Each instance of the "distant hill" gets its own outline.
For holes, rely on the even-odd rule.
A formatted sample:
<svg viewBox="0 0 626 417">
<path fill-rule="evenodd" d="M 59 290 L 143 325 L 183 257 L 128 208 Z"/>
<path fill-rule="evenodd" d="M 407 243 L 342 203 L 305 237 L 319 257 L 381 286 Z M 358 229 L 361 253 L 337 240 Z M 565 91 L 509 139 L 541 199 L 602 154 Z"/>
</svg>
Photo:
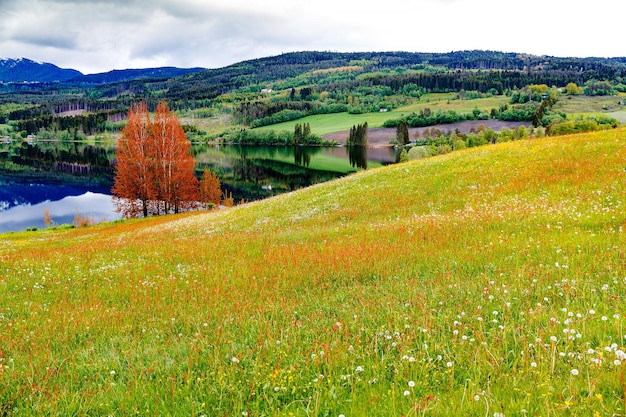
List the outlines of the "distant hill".
<svg viewBox="0 0 626 417">
<path fill-rule="evenodd" d="M 157 68 L 135 69 L 113 70 L 108 72 L 95 74 L 81 75 L 67 81 L 74 83 L 101 84 L 105 84 L 140 79 L 165 79 L 179 76 L 197 72 L 204 71 L 206 68 L 187 68 L 165 67 Z"/>
<path fill-rule="evenodd" d="M 17 59 L 0 59 L 0 81 L 5 82 L 42 82 L 44 83 L 65 81 L 82 75 L 82 73 L 73 69 L 66 69 L 60 68 L 54 64 L 37 62 L 26 58 L 19 58 Z"/>
<path fill-rule="evenodd" d="M 425 66 L 444 68 L 450 72 L 449 77 L 458 78 L 451 71 L 491 71 L 524 72 L 536 74 L 548 74 L 581 82 L 591 79 L 614 79 L 626 73 L 626 57 L 608 58 L 565 58 L 493 51 L 469 50 L 444 53 L 388 52 L 344 52 L 311 51 L 293 52 L 240 62 L 223 68 L 209 69 L 170 80 L 168 95 L 170 99 L 195 99 L 214 98 L 221 94 L 252 85 L 268 85 L 276 81 L 296 77 L 308 72 L 356 65 L 362 67 L 360 72 L 393 71 L 399 68 L 421 68 Z"/>
<path fill-rule="evenodd" d="M 205 68 L 184 68 L 168 67 L 114 70 L 103 73 L 85 75 L 75 69 L 63 69 L 53 64 L 37 62 L 26 58 L 0 59 L 0 82 L 11 83 L 50 83 L 59 82 L 75 84 L 106 84 L 139 79 L 167 79 L 205 70 Z"/>
</svg>

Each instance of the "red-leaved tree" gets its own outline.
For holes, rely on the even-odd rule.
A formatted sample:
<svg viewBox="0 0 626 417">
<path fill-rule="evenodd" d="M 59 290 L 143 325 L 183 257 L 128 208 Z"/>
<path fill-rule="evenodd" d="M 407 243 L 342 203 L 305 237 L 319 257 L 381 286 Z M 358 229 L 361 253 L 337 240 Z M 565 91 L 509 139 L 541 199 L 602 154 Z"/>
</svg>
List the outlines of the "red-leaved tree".
<svg viewBox="0 0 626 417">
<path fill-rule="evenodd" d="M 188 210 L 194 208 L 198 199 L 198 181 L 194 174 L 194 159 L 190 152 L 190 146 L 177 118 L 163 102 L 158 106 L 154 120 L 152 122 L 146 104 L 134 105 L 129 112 L 128 122 L 118 142 L 116 174 L 112 191 L 116 208 L 125 218 L 163 214 Z"/>
<path fill-rule="evenodd" d="M 219 178 L 212 173 L 206 168 L 205 169 L 199 183 L 199 199 L 204 209 L 205 208 L 212 208 L 219 207 L 222 196 L 221 184 Z"/>
</svg>

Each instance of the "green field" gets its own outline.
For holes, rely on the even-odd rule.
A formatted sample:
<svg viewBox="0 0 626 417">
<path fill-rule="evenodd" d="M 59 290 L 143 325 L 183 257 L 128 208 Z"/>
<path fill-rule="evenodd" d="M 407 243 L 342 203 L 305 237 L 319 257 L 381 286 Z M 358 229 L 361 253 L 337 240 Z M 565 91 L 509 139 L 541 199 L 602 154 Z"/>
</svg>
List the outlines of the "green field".
<svg viewBox="0 0 626 417">
<path fill-rule="evenodd" d="M 367 122 L 370 128 L 382 127 L 384 122 L 391 119 L 396 119 L 414 112 L 417 113 L 427 107 L 433 111 L 440 110 L 454 110 L 460 113 L 470 113 L 474 108 L 478 108 L 489 113 L 491 108 L 498 108 L 510 100 L 503 96 L 470 100 L 455 100 L 456 94 L 450 93 L 431 93 L 422 97 L 420 101 L 407 106 L 400 107 L 391 111 L 361 114 L 354 114 L 344 113 L 317 115 L 310 116 L 296 120 L 257 128 L 259 130 L 293 131 L 296 123 L 309 123 L 314 134 L 321 135 L 348 130 L 355 125 Z"/>
<path fill-rule="evenodd" d="M 366 171 L 270 199 L 223 210 L 103 224 L 86 228 L 0 234 L 0 415 L 141 416 L 602 416 L 625 415 L 626 328 L 626 129 L 603 132 L 527 140 L 473 148 L 436 157 Z"/>
</svg>

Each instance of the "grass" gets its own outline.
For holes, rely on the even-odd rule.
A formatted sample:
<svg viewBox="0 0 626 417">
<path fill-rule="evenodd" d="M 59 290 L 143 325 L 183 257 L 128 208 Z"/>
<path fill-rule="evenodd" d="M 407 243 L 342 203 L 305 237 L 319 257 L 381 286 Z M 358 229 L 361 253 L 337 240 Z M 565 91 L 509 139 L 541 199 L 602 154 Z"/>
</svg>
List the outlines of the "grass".
<svg viewBox="0 0 626 417">
<path fill-rule="evenodd" d="M 509 101 L 508 97 L 501 96 L 470 100 L 455 100 L 456 94 L 450 93 L 431 93 L 423 96 L 420 101 L 407 106 L 400 107 L 389 112 L 381 112 L 358 114 L 340 113 L 308 116 L 297 120 L 261 127 L 254 130 L 282 130 L 293 131 L 296 123 L 309 123 L 314 134 L 321 135 L 349 130 L 353 126 L 367 122 L 370 128 L 382 127 L 385 121 L 402 117 L 413 112 L 417 113 L 427 107 L 433 111 L 440 110 L 454 110 L 460 113 L 470 113 L 475 107 L 487 112 L 494 108 L 498 108 Z"/>
<path fill-rule="evenodd" d="M 625 223 L 626 129 L 564 137 L 536 139 L 465 150 L 433 158 L 366 171 L 300 191 L 222 211 L 144 219 L 71 230 L 0 234 L 0 415 L 238 415 L 259 416 L 456 415 L 557 416 L 624 415 L 626 249 Z"/>
<path fill-rule="evenodd" d="M 622 96 L 589 96 L 580 95 L 576 96 L 565 96 L 561 97 L 553 109 L 557 111 L 562 111 L 574 117 L 579 116 L 585 116 L 603 114 L 612 117 L 616 117 L 611 113 L 618 113 L 626 111 L 625 107 L 618 103 L 625 98 Z"/>
</svg>

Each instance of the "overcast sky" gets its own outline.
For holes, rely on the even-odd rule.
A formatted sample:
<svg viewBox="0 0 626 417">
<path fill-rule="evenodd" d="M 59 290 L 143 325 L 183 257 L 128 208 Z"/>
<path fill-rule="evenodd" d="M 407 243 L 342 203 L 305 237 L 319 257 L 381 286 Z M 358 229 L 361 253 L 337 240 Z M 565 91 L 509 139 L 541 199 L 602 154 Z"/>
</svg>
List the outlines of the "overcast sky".
<svg viewBox="0 0 626 417">
<path fill-rule="evenodd" d="M 165 66 L 218 68 L 244 60 L 303 50 L 445 52 L 469 49 L 483 49 L 557 56 L 602 57 L 626 56 L 625 1 L 621 0 L 526 0 L 520 1 L 492 0 L 123 0 L 0 0 L 0 58 L 23 57 L 81 71 L 86 74 L 119 69 Z"/>
</svg>

